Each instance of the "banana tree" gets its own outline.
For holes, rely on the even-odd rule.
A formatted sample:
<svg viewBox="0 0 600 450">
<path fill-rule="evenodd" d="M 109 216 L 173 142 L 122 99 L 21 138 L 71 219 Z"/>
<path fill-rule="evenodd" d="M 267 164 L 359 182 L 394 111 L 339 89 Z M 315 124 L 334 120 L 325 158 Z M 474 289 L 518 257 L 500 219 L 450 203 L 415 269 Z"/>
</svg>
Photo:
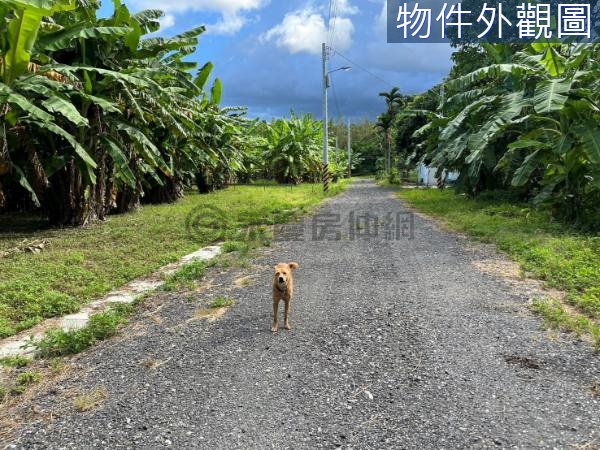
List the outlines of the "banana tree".
<svg viewBox="0 0 600 450">
<path fill-rule="evenodd" d="M 321 168 L 319 153 L 322 140 L 322 126 L 309 115 L 298 116 L 293 114 L 289 120 L 281 119 L 274 121 L 267 130 L 263 158 L 270 163 L 270 172 L 274 178 L 283 183 L 298 183 L 305 179 L 313 180 L 317 178 Z"/>
<path fill-rule="evenodd" d="M 64 79 L 55 72 L 40 72 L 40 65 L 32 61 L 36 41 L 41 28 L 53 28 L 43 19 L 58 12 L 72 10 L 76 7 L 74 1 L 38 1 L 16 0 L 0 4 L 0 14 L 5 18 L 0 25 L 0 175 L 10 182 L 13 178 L 31 194 L 31 200 L 38 206 L 47 184 L 47 178 L 38 149 L 38 138 L 43 142 L 51 135 L 78 164 L 95 168 L 94 161 L 73 135 L 62 127 L 55 116 L 59 114 L 69 120 L 84 124 L 83 120 L 67 99 L 73 87 L 61 84 Z M 4 202 L 6 198 L 0 179 L 0 199 Z M 94 174 L 88 172 L 92 180 Z"/>
<path fill-rule="evenodd" d="M 597 50 L 591 45 L 559 45 L 552 43 L 537 43 L 513 54 L 509 63 L 491 64 L 445 83 L 447 97 L 439 112 L 447 115 L 445 120 L 432 120 L 429 125 L 436 124 L 440 130 L 428 152 L 433 165 L 441 169 L 460 170 L 459 184 L 469 192 L 476 193 L 484 189 L 512 186 L 522 189 L 522 194 L 538 203 L 548 202 L 563 216 L 570 220 L 585 222 L 594 221 L 595 210 L 592 205 L 599 200 L 600 188 L 600 134 L 598 130 L 599 111 Z"/>
</svg>

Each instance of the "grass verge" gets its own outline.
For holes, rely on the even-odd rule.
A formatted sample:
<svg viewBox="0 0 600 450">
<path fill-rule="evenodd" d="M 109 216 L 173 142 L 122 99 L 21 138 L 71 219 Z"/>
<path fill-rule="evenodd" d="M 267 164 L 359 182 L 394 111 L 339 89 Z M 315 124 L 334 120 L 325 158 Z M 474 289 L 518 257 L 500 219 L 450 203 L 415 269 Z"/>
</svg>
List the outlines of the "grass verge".
<svg viewBox="0 0 600 450">
<path fill-rule="evenodd" d="M 560 302 L 537 300 L 532 307 L 543 315 L 549 325 L 582 334 L 589 333 L 600 349 L 600 237 L 577 232 L 566 225 L 552 220 L 549 214 L 531 208 L 527 205 L 490 198 L 486 199 L 469 199 L 462 195 L 456 195 L 453 190 L 421 189 L 398 189 L 398 195 L 412 206 L 426 214 L 439 218 L 451 229 L 466 233 L 481 241 L 491 243 L 517 261 L 525 274 L 543 280 L 547 286 L 567 293 L 566 301 L 575 308 L 565 308 Z"/>
<path fill-rule="evenodd" d="M 146 206 L 134 213 L 110 217 L 107 221 L 84 228 L 70 229 L 48 229 L 36 219 L 0 215 L 0 269 L 0 338 L 7 337 L 29 328 L 45 319 L 74 312 L 92 299 L 103 295 L 115 288 L 177 260 L 184 255 L 217 241 L 231 241 L 225 251 L 241 250 L 235 242 L 245 242 L 248 231 L 260 233 L 261 228 L 277 223 L 284 223 L 297 215 L 306 213 L 323 200 L 344 190 L 349 182 L 345 180 L 331 186 L 329 194 L 324 194 L 319 184 L 305 184 L 297 186 L 247 186 L 231 188 L 208 195 L 189 194 L 176 204 L 168 205 Z M 195 213 L 210 210 L 222 215 L 212 228 L 197 229 Z"/>
</svg>

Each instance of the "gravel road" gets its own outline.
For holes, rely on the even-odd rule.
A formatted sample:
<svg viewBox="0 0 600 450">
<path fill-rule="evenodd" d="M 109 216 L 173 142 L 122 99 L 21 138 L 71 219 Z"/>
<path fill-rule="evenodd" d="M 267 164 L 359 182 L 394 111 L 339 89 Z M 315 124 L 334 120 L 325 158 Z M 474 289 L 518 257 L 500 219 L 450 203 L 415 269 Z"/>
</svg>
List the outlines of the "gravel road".
<svg viewBox="0 0 600 450">
<path fill-rule="evenodd" d="M 600 448 L 600 398 L 593 395 L 591 387 L 600 376 L 600 361 L 590 345 L 565 335 L 551 336 L 541 327 L 541 319 L 528 312 L 526 295 L 517 293 L 503 278 L 478 271 L 474 263 L 490 258 L 488 250 L 474 248 L 465 239 L 438 229 L 432 221 L 414 216 L 414 239 L 394 235 L 396 212 L 403 220 L 411 217 L 391 191 L 365 180 L 355 183 L 347 192 L 329 201 L 319 212 L 317 222 L 307 218 L 304 237 L 276 243 L 247 270 L 237 269 L 211 275 L 212 286 L 196 294 L 162 294 L 146 302 L 121 338 L 110 340 L 72 361 L 68 376 L 35 398 L 35 411 L 17 432 L 11 448 L 118 449 L 191 448 L 214 449 L 412 448 L 416 449 L 463 448 Z M 281 262 L 299 261 L 291 319 L 292 331 L 270 332 L 272 265 Z M 238 301 L 224 316 L 212 322 L 195 318 L 195 313 L 214 296 L 223 293 Z M 74 398 L 86 392 L 101 392 L 105 398 L 98 406 L 84 413 L 73 408 Z M 380 219 L 377 234 L 373 221 L 353 220 L 366 214 Z M 332 227 L 319 226 L 328 221 L 340 223 L 338 240 Z M 312 240 L 315 222 L 318 232 L 326 232 L 323 240 Z M 287 227 L 283 234 L 292 239 L 298 227 Z M 410 235 L 408 226 L 400 234 Z"/>
</svg>

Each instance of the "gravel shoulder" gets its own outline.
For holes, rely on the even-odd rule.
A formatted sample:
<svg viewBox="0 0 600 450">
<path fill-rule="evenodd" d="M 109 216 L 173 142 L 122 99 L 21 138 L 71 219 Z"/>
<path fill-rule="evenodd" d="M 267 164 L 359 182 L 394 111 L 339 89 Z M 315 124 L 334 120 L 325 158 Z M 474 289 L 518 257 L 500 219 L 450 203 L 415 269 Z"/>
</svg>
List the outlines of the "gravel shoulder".
<svg viewBox="0 0 600 450">
<path fill-rule="evenodd" d="M 527 307 L 529 294 L 518 293 L 507 280 L 476 268 L 490 258 L 489 250 L 474 248 L 457 235 L 439 230 L 431 220 L 414 215 L 414 238 L 389 239 L 381 227 L 377 234 L 365 223 L 348 225 L 367 213 L 394 229 L 396 214 L 409 219 L 408 211 L 390 190 L 363 179 L 319 209 L 318 220 L 339 222 L 340 239 L 312 240 L 313 220 L 306 219 L 303 239 L 277 242 L 247 269 L 209 274 L 210 285 L 190 298 L 190 294 L 163 294 L 146 300 L 125 333 L 70 361 L 65 379 L 43 389 L 14 412 L 25 420 L 15 433 L 10 448 L 35 449 L 152 448 L 279 448 L 562 448 L 581 446 L 600 449 L 600 398 L 593 395 L 591 386 L 600 379 L 600 362 L 591 345 L 566 335 L 549 335 Z M 290 331 L 270 332 L 272 267 L 278 262 L 298 261 Z M 215 295 L 226 295 L 236 300 L 236 305 L 215 321 L 201 317 L 202 310 Z M 75 400 L 96 391 L 104 394 L 96 407 L 82 413 L 73 406 Z M 282 235 L 296 235 L 297 229 L 289 225 Z"/>
</svg>

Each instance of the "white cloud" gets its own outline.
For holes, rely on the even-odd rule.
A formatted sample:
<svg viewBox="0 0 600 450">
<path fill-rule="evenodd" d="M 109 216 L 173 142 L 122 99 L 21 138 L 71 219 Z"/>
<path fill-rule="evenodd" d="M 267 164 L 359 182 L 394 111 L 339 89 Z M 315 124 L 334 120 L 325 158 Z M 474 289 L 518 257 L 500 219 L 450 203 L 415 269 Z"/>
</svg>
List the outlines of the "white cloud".
<svg viewBox="0 0 600 450">
<path fill-rule="evenodd" d="M 324 18 L 322 15 L 311 8 L 306 9 L 286 14 L 282 22 L 261 36 L 262 42 L 273 41 L 278 47 L 287 49 L 290 53 L 294 54 L 302 52 L 313 54 L 321 53 L 322 43 L 327 41 L 327 35 L 328 33 Z M 335 33 L 332 44 L 333 47 L 342 50 L 348 49 L 352 44 L 352 35 L 354 31 L 354 26 L 350 18 L 337 17 L 335 24 Z"/>
<path fill-rule="evenodd" d="M 160 26 L 161 24 L 160 30 L 163 31 L 174 26 L 175 24 L 175 16 L 171 14 L 165 14 L 160 20 Z"/>
<path fill-rule="evenodd" d="M 220 34 L 231 35 L 237 33 L 246 23 L 246 19 L 239 14 L 235 14 L 225 13 L 220 21 L 213 25 L 207 27 L 207 33 Z"/>
<path fill-rule="evenodd" d="M 170 0 L 166 2 L 162 0 L 132 0 L 137 7 L 145 9 L 147 8 L 160 9 L 166 12 L 168 17 L 189 12 L 196 12 L 198 11 L 220 13 L 222 17 L 215 25 L 207 25 L 208 32 L 218 34 L 233 34 L 237 32 L 245 25 L 247 21 L 244 13 L 259 9 L 265 6 L 271 0 Z"/>
<path fill-rule="evenodd" d="M 358 7 L 350 5 L 349 0 L 337 0 L 337 14 L 340 15 L 353 15 L 359 13 L 360 11 Z"/>
<path fill-rule="evenodd" d="M 375 20 L 375 31 L 378 37 L 382 37 L 387 36 L 387 0 L 383 3 L 383 7 L 380 13 Z"/>
</svg>

